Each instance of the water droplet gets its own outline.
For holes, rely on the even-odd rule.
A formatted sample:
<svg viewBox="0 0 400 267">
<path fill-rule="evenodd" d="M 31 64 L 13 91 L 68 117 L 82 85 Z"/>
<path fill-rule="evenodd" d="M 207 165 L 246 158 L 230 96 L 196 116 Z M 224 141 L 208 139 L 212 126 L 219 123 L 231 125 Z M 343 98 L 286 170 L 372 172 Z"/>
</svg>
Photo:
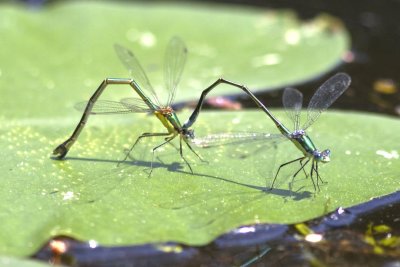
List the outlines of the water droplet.
<svg viewBox="0 0 400 267">
<path fill-rule="evenodd" d="M 235 231 L 238 233 L 245 233 L 243 234 L 248 233 L 254 232 L 256 231 L 254 226 L 249 226 L 245 227 L 242 227 Z"/>
<path fill-rule="evenodd" d="M 95 248 L 99 245 L 98 244 L 95 240 L 89 240 L 88 244 L 89 242 L 89 247 L 91 248 Z"/>
<path fill-rule="evenodd" d="M 142 33 L 139 39 L 139 42 L 142 46 L 147 47 L 153 47 L 156 43 L 156 38 L 154 34 L 150 32 L 145 32 L 143 33 Z"/>
<path fill-rule="evenodd" d="M 74 193 L 70 191 L 67 192 L 62 194 L 63 196 L 63 200 L 69 200 L 73 198 L 74 197 Z"/>
<path fill-rule="evenodd" d="M 377 150 L 376 153 L 378 155 L 380 155 L 386 158 L 387 159 L 399 159 L 399 155 L 397 151 L 395 150 L 391 150 L 393 151 L 388 152 L 384 150 Z"/>
<path fill-rule="evenodd" d="M 320 242 L 323 238 L 324 237 L 320 234 L 312 233 L 313 234 L 309 234 L 305 236 L 305 240 L 309 242 L 315 243 Z"/>
<path fill-rule="evenodd" d="M 299 42 L 301 38 L 301 36 L 299 30 L 294 29 L 290 29 L 285 32 L 284 38 L 287 44 L 292 45 L 297 45 Z"/>
<path fill-rule="evenodd" d="M 279 64 L 282 60 L 280 54 L 274 53 L 270 53 L 259 57 L 253 58 L 251 63 L 253 67 L 258 67 L 275 65 Z"/>
<path fill-rule="evenodd" d="M 337 210 L 337 212 L 339 215 L 344 213 L 345 212 L 347 211 L 342 207 L 339 207 Z"/>
</svg>

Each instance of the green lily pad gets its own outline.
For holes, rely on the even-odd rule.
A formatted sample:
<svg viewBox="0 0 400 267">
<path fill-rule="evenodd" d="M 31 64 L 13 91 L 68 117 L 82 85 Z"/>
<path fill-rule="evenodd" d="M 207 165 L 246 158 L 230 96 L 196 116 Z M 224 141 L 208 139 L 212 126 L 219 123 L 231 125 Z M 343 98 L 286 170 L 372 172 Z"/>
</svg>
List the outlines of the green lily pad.
<svg viewBox="0 0 400 267">
<path fill-rule="evenodd" d="M 27 9 L 20 5 L 0 4 L 0 31 L 2 48 L 0 52 L 0 87 L 3 95 L 12 96 L 14 101 L 1 97 L 0 102 L 3 108 L 2 116 L 17 117 L 33 116 L 46 117 L 50 114 L 66 116 L 75 102 L 86 100 L 105 77 L 127 77 L 128 73 L 118 59 L 113 49 L 114 43 L 119 43 L 131 49 L 138 57 L 155 87 L 163 87 L 163 60 L 166 44 L 172 36 L 178 35 L 187 43 L 189 54 L 176 100 L 192 100 L 198 98 L 202 90 L 221 76 L 258 89 L 281 87 L 310 79 L 330 70 L 340 62 L 350 43 L 348 34 L 339 20 L 324 14 L 310 21 L 300 21 L 293 12 L 217 5 L 150 3 L 72 2 L 68 1 L 37 10 Z M 130 89 L 116 86 L 108 98 L 117 99 L 133 93 Z M 217 93 L 239 93 L 235 88 L 222 87 Z M 29 105 L 29 109 L 19 108 Z"/>
<path fill-rule="evenodd" d="M 277 87 L 307 79 L 328 70 L 338 63 L 349 44 L 347 33 L 337 20 L 324 16 L 303 24 L 291 12 L 199 6 L 147 5 L 142 4 L 130 5 L 75 2 L 55 5 L 47 9 L 31 11 L 12 5 L 2 4 L 0 10 L 0 32 L 4 49 L 0 50 L 0 80 L 2 113 L 0 119 L 0 133 L 2 186 L 0 190 L 0 219 L 2 226 L 0 233 L 0 255 L 30 256 L 52 236 L 65 235 L 84 240 L 92 239 L 104 245 L 139 244 L 148 242 L 177 241 L 193 245 L 204 244 L 232 228 L 246 223 L 263 222 L 289 223 L 302 221 L 325 213 L 339 206 L 349 206 L 398 189 L 395 179 L 398 168 L 395 157 L 398 150 L 392 133 L 398 131 L 399 123 L 391 119 L 363 115 L 333 114 L 324 117 L 313 134 L 317 144 L 329 144 L 334 152 L 333 162 L 321 168 L 323 178 L 328 182 L 316 196 L 309 179 L 299 178 L 289 186 L 291 170 L 282 173 L 274 191 L 264 190 L 279 165 L 299 153 L 289 142 L 276 147 L 258 142 L 220 148 L 196 149 L 209 163 L 202 162 L 186 148 L 184 152 L 194 171 L 192 175 L 173 146 L 166 146 L 158 152 L 154 160 L 152 177 L 148 177 L 152 147 L 160 143 L 159 139 L 144 140 L 132 153 L 133 158 L 118 165 L 125 155 L 124 148 L 129 148 L 141 132 L 161 132 L 165 130 L 154 118 L 143 115 L 134 115 L 130 118 L 93 118 L 64 162 L 51 159 L 51 151 L 66 138 L 78 121 L 80 114 L 72 112 L 72 105 L 81 100 L 86 100 L 105 76 L 125 77 L 125 71 L 112 50 L 112 45 L 117 42 L 131 48 L 142 62 L 155 86 L 162 86 L 162 58 L 166 44 L 172 35 L 180 35 L 187 43 L 190 54 L 177 99 L 197 99 L 201 90 L 221 75 L 256 88 Z M 202 114 L 196 128 L 197 136 L 224 131 L 276 131 L 261 112 Z M 132 96 L 132 92 L 128 88 L 109 92 L 108 99 Z M 232 92 L 229 88 L 217 92 Z M 165 30 L 165 21 L 170 23 Z"/>
<path fill-rule="evenodd" d="M 148 176 L 152 157 L 151 148 L 162 142 L 159 137 L 144 140 L 134 149 L 128 161 L 118 164 L 125 154 L 124 148 L 129 148 L 142 132 L 164 132 L 163 126 L 154 118 L 144 115 L 94 117 L 64 161 L 50 159 L 51 150 L 66 138 L 77 122 L 76 118 L 18 119 L 2 120 L 0 130 L 2 186 L 0 190 L 0 216 L 3 229 L 0 233 L 0 253 L 6 255 L 31 255 L 52 236 L 65 235 L 82 240 L 94 240 L 104 245 L 140 244 L 150 242 L 177 241 L 192 245 L 206 244 L 219 235 L 239 225 L 255 223 L 296 223 L 327 213 L 339 207 L 348 207 L 400 189 L 398 179 L 400 146 L 394 133 L 400 131 L 400 120 L 385 117 L 345 112 L 325 114 L 308 132 L 319 149 L 332 149 L 332 160 L 329 164 L 321 165 L 319 170 L 326 184 L 321 185 L 321 192 L 315 193 L 311 181 L 302 174 L 291 183 L 290 176 L 299 166 L 291 166 L 281 172 L 274 190 L 266 190 L 280 164 L 301 156 L 300 152 L 289 142 L 270 144 L 266 142 L 248 142 L 243 145 L 227 145 L 222 147 L 194 148 L 208 163 L 201 161 L 184 146 L 184 154 L 194 171 L 190 173 L 188 166 L 182 161 L 177 150 L 178 141 L 157 151 L 154 159 L 152 175 Z M 226 112 L 202 113 L 195 128 L 198 137 L 213 133 L 238 131 L 274 133 L 278 132 L 269 119 L 260 111 L 230 113 Z M 282 118 L 284 113 L 276 111 L 277 117 Z M 187 118 L 189 113 L 182 113 L 179 117 Z"/>
<path fill-rule="evenodd" d="M 33 260 L 30 260 L 15 258 L 0 256 L 0 266 L 5 267 L 46 267 L 53 266 L 42 262 L 41 262 Z"/>
</svg>

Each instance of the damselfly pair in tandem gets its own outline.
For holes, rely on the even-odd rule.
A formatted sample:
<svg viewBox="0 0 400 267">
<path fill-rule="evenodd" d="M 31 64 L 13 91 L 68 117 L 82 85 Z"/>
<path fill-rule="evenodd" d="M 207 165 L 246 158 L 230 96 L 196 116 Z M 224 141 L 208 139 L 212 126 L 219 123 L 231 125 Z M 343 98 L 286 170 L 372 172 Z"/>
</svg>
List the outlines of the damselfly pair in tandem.
<svg viewBox="0 0 400 267">
<path fill-rule="evenodd" d="M 270 188 L 272 189 L 282 167 L 295 162 L 300 162 L 300 167 L 293 175 L 293 179 L 303 170 L 307 177 L 310 176 L 315 190 L 319 189 L 319 181 L 322 182 L 318 167 L 319 162 L 325 163 L 330 161 L 330 150 L 319 151 L 305 131 L 314 123 L 322 112 L 326 110 L 348 87 L 351 81 L 350 77 L 344 73 L 338 73 L 321 85 L 312 98 L 308 106 L 308 114 L 307 121 L 300 128 L 300 113 L 302 106 L 302 95 L 297 89 L 287 88 L 283 95 L 283 104 L 289 117 L 295 126 L 292 132 L 275 118 L 269 110 L 255 96 L 248 88 L 240 84 L 220 78 L 203 91 L 195 109 L 187 121 L 182 125 L 171 105 L 177 92 L 177 86 L 180 80 L 187 57 L 187 48 L 181 39 L 174 37 L 169 43 L 165 55 L 164 78 L 169 95 L 165 103 L 159 100 L 143 69 L 132 52 L 119 45 L 115 45 L 116 52 L 120 59 L 129 71 L 132 78 L 108 78 L 103 81 L 88 102 L 78 103 L 76 108 L 84 111 L 80 121 L 70 137 L 52 152 L 59 159 L 64 158 L 79 136 L 87 121 L 90 114 L 117 114 L 135 112 L 152 113 L 157 117 L 166 129 L 166 132 L 144 133 L 138 137 L 126 155 L 125 161 L 141 139 L 149 137 L 163 137 L 164 141 L 152 149 L 152 158 L 149 175 L 151 175 L 155 151 L 178 137 L 179 141 L 179 152 L 181 157 L 193 174 L 193 170 L 183 153 L 183 142 L 200 160 L 204 161 L 192 147 L 192 144 L 203 146 L 216 145 L 222 140 L 240 138 L 251 138 L 255 135 L 239 135 L 232 133 L 213 134 L 200 138 L 195 138 L 194 133 L 191 127 L 196 121 L 206 97 L 209 93 L 220 84 L 226 84 L 242 89 L 273 122 L 281 133 L 276 135 L 266 135 L 265 142 L 281 139 L 289 140 L 301 151 L 302 156 L 279 166 Z M 108 85 L 128 85 L 136 92 L 139 98 L 126 98 L 118 102 L 114 101 L 98 100 L 101 95 Z M 306 174 L 305 167 L 311 161 L 310 173 Z M 313 180 L 316 175 L 316 182 Z"/>
</svg>

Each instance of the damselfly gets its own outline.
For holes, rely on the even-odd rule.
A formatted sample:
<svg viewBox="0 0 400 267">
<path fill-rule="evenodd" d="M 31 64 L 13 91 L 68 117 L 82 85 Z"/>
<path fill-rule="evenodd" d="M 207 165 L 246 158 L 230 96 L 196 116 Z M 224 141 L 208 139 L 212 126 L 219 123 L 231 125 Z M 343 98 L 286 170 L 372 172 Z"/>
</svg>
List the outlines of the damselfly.
<svg viewBox="0 0 400 267">
<path fill-rule="evenodd" d="M 193 171 L 189 163 L 183 155 L 182 146 L 182 141 L 186 144 L 191 151 L 201 160 L 201 158 L 193 149 L 188 141 L 194 138 L 194 131 L 190 127 L 195 121 L 197 117 L 192 115 L 186 123 L 182 126 L 171 104 L 175 98 L 177 86 L 180 80 L 186 60 L 187 54 L 187 49 L 183 41 L 177 37 L 173 37 L 169 43 L 165 54 L 164 71 L 165 87 L 168 91 L 168 98 L 166 102 L 161 103 L 158 98 L 144 71 L 139 62 L 131 51 L 119 45 L 115 45 L 115 49 L 118 56 L 122 62 L 129 71 L 132 78 L 106 78 L 100 85 L 91 97 L 88 102 L 78 103 L 76 108 L 84 111 L 80 121 L 70 137 L 56 148 L 52 153 L 60 159 L 64 158 L 79 136 L 91 114 L 119 114 L 136 112 L 137 113 L 153 113 L 168 131 L 164 133 L 144 133 L 137 138 L 124 159 L 125 161 L 136 145 L 142 138 L 153 137 L 164 137 L 164 142 L 152 149 L 153 155 L 151 165 L 150 176 L 152 169 L 155 151 L 164 145 L 169 143 L 175 138 L 179 136 L 179 149 L 180 155 L 193 174 Z M 125 98 L 118 102 L 117 101 L 97 100 L 108 85 L 128 85 L 137 93 L 140 98 Z M 219 79 L 205 90 L 210 90 L 222 82 L 234 86 L 238 85 L 222 79 Z"/>
<path fill-rule="evenodd" d="M 319 115 L 327 109 L 349 86 L 351 82 L 351 78 L 346 73 L 338 73 L 323 83 L 315 93 L 309 102 L 306 122 L 300 128 L 300 116 L 303 98 L 302 93 L 296 89 L 292 88 L 285 89 L 283 96 L 283 104 L 287 114 L 293 123 L 294 131 L 291 131 L 275 118 L 272 114 L 245 86 L 239 87 L 250 96 L 264 111 L 273 121 L 281 133 L 280 135 L 273 134 L 239 133 L 229 133 L 215 134 L 200 138 L 194 139 L 194 143 L 201 146 L 215 145 L 217 143 L 234 143 L 241 139 L 256 139 L 275 140 L 284 139 L 289 140 L 302 152 L 303 156 L 280 165 L 278 169 L 271 185 L 271 190 L 274 185 L 281 168 L 295 162 L 300 162 L 300 168 L 293 174 L 293 180 L 302 169 L 308 177 L 308 175 L 303 168 L 311 161 L 311 165 L 310 176 L 315 190 L 319 189 L 319 181 L 323 182 L 318 169 L 318 163 L 329 163 L 331 151 L 327 149 L 319 151 L 305 131 L 318 119 Z M 192 119 L 196 118 L 201 108 L 203 102 L 206 96 L 213 88 L 204 90 L 201 98 L 196 108 Z M 314 182 L 314 172 L 318 181 Z"/>
</svg>

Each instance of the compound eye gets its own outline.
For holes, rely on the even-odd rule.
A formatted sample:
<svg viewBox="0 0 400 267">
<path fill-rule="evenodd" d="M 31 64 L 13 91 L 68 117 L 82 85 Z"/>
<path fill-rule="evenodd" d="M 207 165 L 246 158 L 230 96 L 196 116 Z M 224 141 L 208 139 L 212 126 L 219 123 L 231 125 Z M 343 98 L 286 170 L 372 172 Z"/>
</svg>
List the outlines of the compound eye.
<svg viewBox="0 0 400 267">
<path fill-rule="evenodd" d="M 323 151 L 322 150 L 321 156 L 322 162 L 326 162 L 325 163 L 330 161 L 330 152 L 332 152 L 328 149 L 327 149 Z"/>
<path fill-rule="evenodd" d="M 188 129 L 185 134 L 186 136 L 186 137 L 194 139 L 193 138 L 195 137 L 194 132 L 194 130 L 190 129 Z"/>
</svg>

